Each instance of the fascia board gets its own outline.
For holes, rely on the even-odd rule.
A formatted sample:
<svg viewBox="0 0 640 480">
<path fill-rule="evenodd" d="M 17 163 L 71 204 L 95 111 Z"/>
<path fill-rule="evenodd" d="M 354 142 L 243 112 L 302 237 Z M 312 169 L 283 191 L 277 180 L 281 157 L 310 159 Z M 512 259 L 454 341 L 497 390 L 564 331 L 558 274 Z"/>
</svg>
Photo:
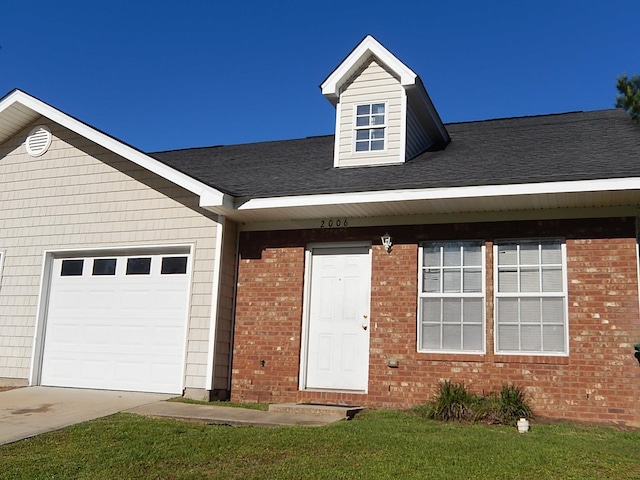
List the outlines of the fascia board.
<svg viewBox="0 0 640 480">
<path fill-rule="evenodd" d="M 533 195 L 608 191 L 640 190 L 640 176 L 631 178 L 591 180 L 587 181 L 572 181 L 525 184 L 493 185 L 445 188 L 374 191 L 363 192 L 275 197 L 250 199 L 236 208 L 238 211 L 298 207 L 320 206 L 342 204 L 359 204 L 397 202 L 419 200 L 434 200 Z"/>
<path fill-rule="evenodd" d="M 353 68 L 366 56 L 372 54 L 376 56 L 400 78 L 400 83 L 405 86 L 415 85 L 417 74 L 410 69 L 374 38 L 369 34 L 343 61 L 327 78 L 320 86 L 322 94 L 330 98 L 335 98 L 339 95 L 338 91 L 341 85 L 352 73 Z"/>
<path fill-rule="evenodd" d="M 210 204 L 216 197 L 221 204 L 225 195 L 216 189 L 200 182 L 156 160 L 140 151 L 113 138 L 45 103 L 17 89 L 0 101 L 0 117 L 5 109 L 14 104 L 18 103 L 31 110 L 113 152 L 187 190 L 201 197 L 206 195 Z"/>
</svg>

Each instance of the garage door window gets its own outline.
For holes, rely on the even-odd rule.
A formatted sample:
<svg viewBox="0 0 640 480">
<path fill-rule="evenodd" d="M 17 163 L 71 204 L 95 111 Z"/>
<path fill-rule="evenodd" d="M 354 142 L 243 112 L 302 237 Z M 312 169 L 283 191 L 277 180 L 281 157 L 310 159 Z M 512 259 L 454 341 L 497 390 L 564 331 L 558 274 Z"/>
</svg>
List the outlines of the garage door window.
<svg viewBox="0 0 640 480">
<path fill-rule="evenodd" d="M 187 256 L 182 256 L 180 257 L 162 257 L 161 275 L 174 274 L 186 274 L 187 268 Z"/>
<path fill-rule="evenodd" d="M 93 267 L 92 274 L 95 276 L 110 276 L 115 275 L 116 271 L 116 259 L 95 259 L 93 263 Z"/>
<path fill-rule="evenodd" d="M 151 259 L 149 256 L 144 258 L 130 258 L 127 260 L 127 264 L 126 275 L 146 275 L 150 274 Z"/>
<path fill-rule="evenodd" d="M 80 259 L 70 259 L 68 260 L 63 260 L 61 268 L 61 276 L 82 276 L 84 260 Z"/>
</svg>

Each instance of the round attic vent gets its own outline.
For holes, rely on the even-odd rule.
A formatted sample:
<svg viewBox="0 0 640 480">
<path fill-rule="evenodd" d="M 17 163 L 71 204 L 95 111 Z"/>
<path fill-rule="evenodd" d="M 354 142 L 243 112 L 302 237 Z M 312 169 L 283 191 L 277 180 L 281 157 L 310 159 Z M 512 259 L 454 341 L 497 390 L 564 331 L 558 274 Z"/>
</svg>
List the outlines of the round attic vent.
<svg viewBox="0 0 640 480">
<path fill-rule="evenodd" d="M 26 148 L 29 155 L 35 157 L 42 155 L 47 151 L 51 143 L 52 137 L 50 130 L 44 126 L 37 126 L 30 132 L 26 140 Z"/>
</svg>

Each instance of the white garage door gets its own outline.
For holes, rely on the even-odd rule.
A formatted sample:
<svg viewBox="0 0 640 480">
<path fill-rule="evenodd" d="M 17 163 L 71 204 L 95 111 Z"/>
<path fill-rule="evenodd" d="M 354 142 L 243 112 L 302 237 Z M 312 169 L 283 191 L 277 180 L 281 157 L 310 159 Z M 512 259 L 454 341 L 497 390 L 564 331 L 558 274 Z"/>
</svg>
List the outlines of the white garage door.
<svg viewBox="0 0 640 480">
<path fill-rule="evenodd" d="M 82 257 L 53 260 L 41 375 L 41 385 L 168 393 L 181 393 L 185 350 L 189 276 L 189 260 L 187 254 L 165 255 L 153 255 Z"/>
</svg>

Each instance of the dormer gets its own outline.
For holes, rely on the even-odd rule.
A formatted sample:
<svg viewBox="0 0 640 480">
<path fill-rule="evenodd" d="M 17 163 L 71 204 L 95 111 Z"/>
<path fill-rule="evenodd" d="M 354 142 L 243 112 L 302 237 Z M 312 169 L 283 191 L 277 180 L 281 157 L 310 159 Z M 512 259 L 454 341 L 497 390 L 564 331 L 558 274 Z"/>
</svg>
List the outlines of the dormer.
<svg viewBox="0 0 640 480">
<path fill-rule="evenodd" d="M 450 138 L 419 77 L 369 34 L 358 45 L 327 78 L 320 86 L 323 94 L 336 108 L 336 122 L 334 156 L 334 167 L 349 167 L 383 165 L 404 163 L 425 151 L 444 148 L 449 142 Z"/>
</svg>

